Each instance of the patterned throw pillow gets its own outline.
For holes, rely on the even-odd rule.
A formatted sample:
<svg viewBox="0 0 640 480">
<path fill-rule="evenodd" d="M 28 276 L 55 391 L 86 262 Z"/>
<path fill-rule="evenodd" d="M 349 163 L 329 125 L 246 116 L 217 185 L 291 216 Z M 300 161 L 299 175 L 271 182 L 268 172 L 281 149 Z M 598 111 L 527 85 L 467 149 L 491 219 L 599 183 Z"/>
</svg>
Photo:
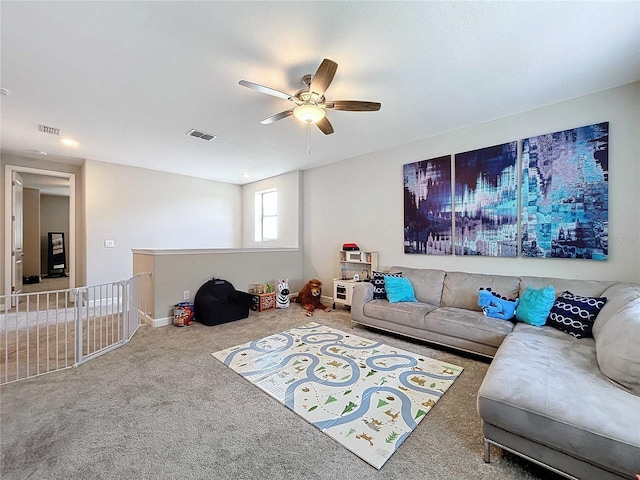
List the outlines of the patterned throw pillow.
<svg viewBox="0 0 640 480">
<path fill-rule="evenodd" d="M 402 272 L 386 273 L 381 272 L 373 271 L 373 277 L 372 281 L 373 287 L 373 299 L 387 299 L 384 276 L 402 277 Z"/>
<path fill-rule="evenodd" d="M 592 328 L 598 314 L 607 301 L 607 297 L 589 297 L 577 295 L 565 290 L 555 301 L 545 324 L 554 327 L 577 338 L 581 338 L 592 337 Z"/>
</svg>

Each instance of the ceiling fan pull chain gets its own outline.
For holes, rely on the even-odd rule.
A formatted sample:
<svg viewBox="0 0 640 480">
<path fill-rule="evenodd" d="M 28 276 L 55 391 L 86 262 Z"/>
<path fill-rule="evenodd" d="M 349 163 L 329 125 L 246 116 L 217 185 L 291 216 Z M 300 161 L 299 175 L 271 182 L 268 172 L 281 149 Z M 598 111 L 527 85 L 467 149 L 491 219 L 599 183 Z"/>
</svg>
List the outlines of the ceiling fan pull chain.
<svg viewBox="0 0 640 480">
<path fill-rule="evenodd" d="M 310 123 L 307 123 L 306 127 L 306 131 L 307 149 L 307 156 L 310 156 Z"/>
</svg>

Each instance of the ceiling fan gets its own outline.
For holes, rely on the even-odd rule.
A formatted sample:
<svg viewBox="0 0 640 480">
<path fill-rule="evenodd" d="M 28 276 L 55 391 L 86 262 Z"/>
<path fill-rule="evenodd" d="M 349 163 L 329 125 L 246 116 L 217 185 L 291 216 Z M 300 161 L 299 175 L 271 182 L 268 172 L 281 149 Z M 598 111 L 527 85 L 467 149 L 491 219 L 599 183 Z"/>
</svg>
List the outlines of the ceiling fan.
<svg viewBox="0 0 640 480">
<path fill-rule="evenodd" d="M 337 63 L 325 58 L 314 75 L 308 74 L 302 78 L 302 82 L 306 87 L 291 95 L 265 86 L 244 80 L 240 80 L 239 84 L 257 91 L 293 102 L 297 105 L 290 109 L 271 116 L 261 121 L 260 124 L 269 124 L 292 115 L 303 122 L 309 124 L 316 124 L 325 135 L 333 134 L 334 130 L 326 115 L 325 110 L 362 111 L 378 111 L 382 105 L 377 102 L 346 100 L 326 101 L 324 94 L 332 81 L 337 69 Z"/>
</svg>

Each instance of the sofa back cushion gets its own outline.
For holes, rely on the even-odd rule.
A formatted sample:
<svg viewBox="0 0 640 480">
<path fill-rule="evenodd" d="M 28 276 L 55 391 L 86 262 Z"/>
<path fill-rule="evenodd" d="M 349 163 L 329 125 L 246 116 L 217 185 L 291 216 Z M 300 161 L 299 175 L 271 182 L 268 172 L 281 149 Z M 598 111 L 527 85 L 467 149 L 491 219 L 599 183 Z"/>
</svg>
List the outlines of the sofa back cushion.
<svg viewBox="0 0 640 480">
<path fill-rule="evenodd" d="M 569 291 L 577 295 L 594 297 L 607 296 L 603 294 L 604 290 L 618 282 L 608 281 L 588 280 L 566 279 L 547 277 L 521 276 L 520 288 L 519 297 L 527 287 L 531 287 L 535 289 L 541 289 L 550 285 L 553 286 L 557 296 L 564 291 Z"/>
<path fill-rule="evenodd" d="M 607 302 L 602 309 L 596 318 L 592 330 L 593 337 L 597 338 L 601 330 L 608 321 L 622 308 L 632 301 L 640 297 L 640 285 L 629 283 L 618 283 L 604 290 L 602 296 L 607 297 Z"/>
<path fill-rule="evenodd" d="M 596 342 L 596 351 L 598 364 L 603 374 L 613 382 L 631 393 L 640 396 L 640 350 L 638 346 L 640 342 L 640 298 L 636 298 L 622 307 L 610 317 L 600 329 Z"/>
<path fill-rule="evenodd" d="M 444 280 L 446 271 L 434 269 L 423 269 L 398 266 L 392 266 L 389 272 L 402 272 L 403 277 L 409 278 L 413 287 L 416 299 L 420 302 L 426 303 L 440 307 Z"/>
<path fill-rule="evenodd" d="M 447 272 L 444 282 L 444 287 L 442 295 L 442 307 L 448 307 L 461 308 L 466 310 L 479 311 L 483 310 L 478 305 L 478 292 L 480 288 L 491 288 L 492 291 L 509 299 L 514 299 L 518 296 L 520 281 L 518 277 L 459 272 Z"/>
</svg>

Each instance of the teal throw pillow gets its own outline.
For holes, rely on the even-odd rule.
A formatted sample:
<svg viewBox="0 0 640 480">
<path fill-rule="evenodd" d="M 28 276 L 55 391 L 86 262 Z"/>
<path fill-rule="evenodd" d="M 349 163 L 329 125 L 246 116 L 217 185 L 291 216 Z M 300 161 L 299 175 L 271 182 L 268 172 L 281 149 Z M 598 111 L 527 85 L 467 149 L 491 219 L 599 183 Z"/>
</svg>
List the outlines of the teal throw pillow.
<svg viewBox="0 0 640 480">
<path fill-rule="evenodd" d="M 555 291 L 552 285 L 542 289 L 535 289 L 528 286 L 521 296 L 519 305 L 516 310 L 516 319 L 522 322 L 530 324 L 534 326 L 543 326 L 546 322 L 546 320 L 555 301 Z"/>
<path fill-rule="evenodd" d="M 384 279 L 387 298 L 390 303 L 405 302 L 417 302 L 412 284 L 408 278 L 404 277 L 397 277 L 385 275 Z"/>
</svg>

